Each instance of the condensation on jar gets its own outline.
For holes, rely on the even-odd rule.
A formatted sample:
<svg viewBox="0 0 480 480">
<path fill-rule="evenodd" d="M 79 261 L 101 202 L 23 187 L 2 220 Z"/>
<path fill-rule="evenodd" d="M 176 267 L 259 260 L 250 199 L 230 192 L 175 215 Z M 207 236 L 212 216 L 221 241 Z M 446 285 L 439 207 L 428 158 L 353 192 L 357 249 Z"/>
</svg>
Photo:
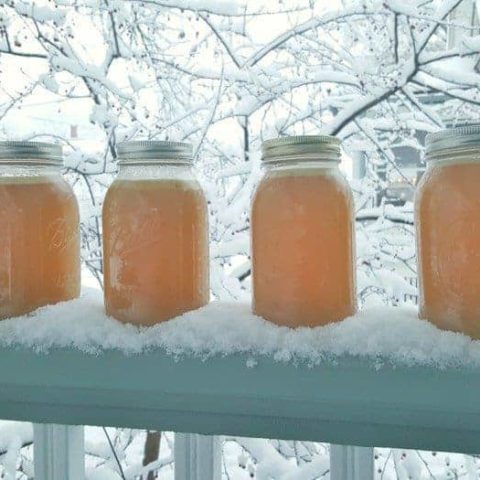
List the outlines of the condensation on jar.
<svg viewBox="0 0 480 480">
<path fill-rule="evenodd" d="M 107 313 L 123 322 L 142 325 L 151 325 L 205 305 L 209 299 L 208 213 L 205 196 L 192 171 L 192 147 L 188 144 L 173 142 L 140 142 L 122 143 L 119 147 L 119 174 L 108 190 L 103 207 L 104 275 L 105 304 Z"/>
<path fill-rule="evenodd" d="M 417 187 L 415 203 L 415 216 L 417 240 L 417 257 L 419 280 L 419 314 L 421 318 L 427 319 L 441 328 L 465 333 L 475 338 L 480 338 L 480 125 L 472 125 L 447 130 L 428 135 L 426 139 L 426 171 Z"/>
<path fill-rule="evenodd" d="M 62 161 L 62 149 L 59 145 L 37 142 L 0 142 L 0 320 L 30 312 L 39 307 L 75 298 L 80 294 L 80 253 L 78 204 L 71 188 L 61 175 Z"/>
<path fill-rule="evenodd" d="M 340 157 L 340 143 L 336 138 L 328 136 L 301 136 L 267 140 L 262 146 L 264 173 L 254 195 L 251 217 L 252 241 L 253 306 L 255 313 L 274 323 L 292 327 L 321 325 L 341 320 L 356 311 L 354 227 L 353 219 L 354 211 L 351 190 L 338 168 Z"/>
</svg>

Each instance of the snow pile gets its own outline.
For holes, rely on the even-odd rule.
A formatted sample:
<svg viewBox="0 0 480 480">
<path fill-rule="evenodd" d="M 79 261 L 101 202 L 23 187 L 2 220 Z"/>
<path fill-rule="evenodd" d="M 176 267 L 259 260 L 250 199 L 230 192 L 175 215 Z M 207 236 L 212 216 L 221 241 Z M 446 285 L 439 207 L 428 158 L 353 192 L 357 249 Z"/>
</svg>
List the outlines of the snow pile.
<svg viewBox="0 0 480 480">
<path fill-rule="evenodd" d="M 16 476 L 18 460 L 20 456 L 20 452 L 23 447 L 33 443 L 33 427 L 31 423 L 23 422 L 8 422 L 0 421 L 0 470 L 1 478 L 12 479 L 19 478 Z M 32 468 L 29 468 L 32 463 L 22 462 L 22 471 L 31 478 L 33 478 Z"/>
<path fill-rule="evenodd" d="M 215 302 L 201 309 L 149 328 L 140 328 L 122 324 L 104 314 L 101 292 L 88 289 L 79 299 L 43 308 L 27 316 L 0 321 L 0 346 L 7 347 L 18 346 L 31 348 L 37 351 L 46 351 L 55 347 L 72 347 L 88 353 L 99 354 L 104 350 L 113 349 L 130 354 L 160 348 L 175 356 L 189 355 L 205 358 L 214 355 L 225 355 L 241 353 L 251 356 L 246 363 L 253 368 L 256 364 L 255 356 L 262 355 L 270 356 L 279 361 L 305 362 L 312 364 L 346 355 L 371 358 L 375 363 L 386 361 L 406 365 L 421 364 L 435 365 L 441 368 L 458 365 L 471 365 L 480 366 L 480 341 L 475 341 L 464 335 L 440 330 L 426 321 L 419 320 L 415 309 L 407 307 L 379 307 L 368 309 L 339 323 L 313 329 L 307 328 L 290 329 L 276 326 L 252 314 L 248 305 L 242 304 Z"/>
</svg>

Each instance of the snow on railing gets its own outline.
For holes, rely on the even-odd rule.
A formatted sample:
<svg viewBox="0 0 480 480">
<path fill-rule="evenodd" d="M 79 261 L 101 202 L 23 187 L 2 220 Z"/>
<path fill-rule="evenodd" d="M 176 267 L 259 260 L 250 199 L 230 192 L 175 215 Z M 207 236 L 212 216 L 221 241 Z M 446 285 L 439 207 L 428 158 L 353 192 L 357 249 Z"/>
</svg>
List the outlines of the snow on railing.
<svg viewBox="0 0 480 480">
<path fill-rule="evenodd" d="M 42 352 L 55 348 L 73 348 L 89 354 L 97 354 L 105 350 L 116 350 L 130 355 L 160 349 L 172 355 L 197 357 L 203 360 L 216 355 L 247 354 L 268 356 L 280 362 L 303 361 L 315 366 L 326 359 L 350 355 L 376 360 L 380 358 L 399 365 L 432 365 L 442 368 L 461 365 L 480 366 L 480 343 L 463 334 L 441 330 L 429 322 L 419 319 L 415 306 L 390 307 L 382 306 L 367 308 L 340 322 L 314 328 L 290 328 L 277 326 L 251 313 L 250 305 L 244 303 L 214 302 L 200 309 L 148 328 L 139 328 L 121 323 L 105 315 L 100 290 L 86 289 L 80 298 L 39 309 L 33 314 L 0 322 L 0 347 L 20 346 Z"/>
</svg>

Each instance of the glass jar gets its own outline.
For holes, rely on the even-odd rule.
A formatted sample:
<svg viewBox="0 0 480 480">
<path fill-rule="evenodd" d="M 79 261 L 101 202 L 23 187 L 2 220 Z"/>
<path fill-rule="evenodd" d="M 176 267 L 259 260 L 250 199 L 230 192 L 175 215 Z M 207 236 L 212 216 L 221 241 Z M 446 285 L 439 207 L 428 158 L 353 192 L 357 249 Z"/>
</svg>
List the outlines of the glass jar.
<svg viewBox="0 0 480 480">
<path fill-rule="evenodd" d="M 354 214 L 352 193 L 338 166 L 340 159 L 340 143 L 338 139 L 328 136 L 299 136 L 268 140 L 262 146 L 264 173 L 254 195 L 251 219 L 252 240 L 253 308 L 255 313 L 274 323 L 291 327 L 322 325 L 343 319 L 356 311 L 354 232 Z"/>
<path fill-rule="evenodd" d="M 120 144 L 118 148 L 119 163 L 119 174 L 108 190 L 103 207 L 103 218 L 105 305 L 107 313 L 123 322 L 142 325 L 152 325 L 205 305 L 209 300 L 208 214 L 205 196 L 192 171 L 192 148 L 190 144 L 156 141 L 140 141 Z"/>
<path fill-rule="evenodd" d="M 0 319 L 21 315 L 32 311 L 41 306 L 75 298 L 80 294 L 80 259 L 79 214 L 77 202 L 72 189 L 61 175 L 62 161 L 62 149 L 60 145 L 36 142 L 0 142 Z"/>
<path fill-rule="evenodd" d="M 465 333 L 475 338 L 480 338 L 480 125 L 472 125 L 447 130 L 428 135 L 426 139 L 426 156 L 427 168 L 417 188 L 415 203 L 415 216 L 417 239 L 417 257 L 419 280 L 419 314 L 421 318 L 427 319 L 441 328 Z"/>
</svg>

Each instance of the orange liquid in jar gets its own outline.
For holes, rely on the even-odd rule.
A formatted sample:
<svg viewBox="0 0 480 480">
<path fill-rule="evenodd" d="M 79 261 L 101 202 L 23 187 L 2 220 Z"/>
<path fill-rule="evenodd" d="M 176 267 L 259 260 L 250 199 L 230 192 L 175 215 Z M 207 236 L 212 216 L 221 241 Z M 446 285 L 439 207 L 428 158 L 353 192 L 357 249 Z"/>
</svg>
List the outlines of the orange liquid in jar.
<svg viewBox="0 0 480 480">
<path fill-rule="evenodd" d="M 425 174 L 418 187 L 415 204 L 418 266 L 420 286 L 420 317 L 427 319 L 441 328 L 465 333 L 476 338 L 480 338 L 480 175 L 480 163 L 473 163 L 433 165 Z"/>
<path fill-rule="evenodd" d="M 62 178 L 46 177 L 8 177 L 0 178 L 0 319 L 21 315 L 30 312 L 39 307 L 79 297 L 80 289 L 80 254 L 78 205 L 70 187 Z"/>
<path fill-rule="evenodd" d="M 330 174 L 321 170 L 310 170 L 310 172 L 288 172 L 268 173 L 258 187 L 253 202 L 252 219 L 253 305 L 255 313 L 274 323 L 291 327 L 321 325 L 341 320 L 354 313 L 356 309 L 354 268 L 353 211 L 353 200 L 347 184 L 340 174 Z"/>
<path fill-rule="evenodd" d="M 176 180 L 116 180 L 109 189 L 104 204 L 103 215 L 105 288 L 105 304 L 107 313 L 121 321 L 134 324 L 151 325 L 205 305 L 209 300 L 208 216 L 206 202 L 202 191 L 196 183 Z"/>
</svg>

